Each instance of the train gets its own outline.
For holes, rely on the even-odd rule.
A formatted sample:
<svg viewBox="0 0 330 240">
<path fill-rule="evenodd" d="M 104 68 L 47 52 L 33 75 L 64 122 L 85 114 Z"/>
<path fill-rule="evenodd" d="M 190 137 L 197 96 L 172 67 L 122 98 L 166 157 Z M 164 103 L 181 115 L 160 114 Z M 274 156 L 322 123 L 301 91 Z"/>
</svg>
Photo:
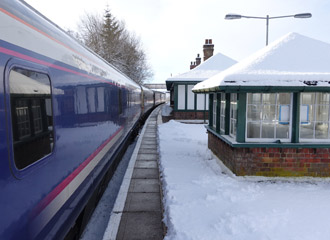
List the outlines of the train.
<svg viewBox="0 0 330 240">
<path fill-rule="evenodd" d="M 67 34 L 67 33 L 22 0 L 0 0 L 0 81 L 0 156 L 0 240 L 35 239 L 75 239 L 82 230 L 80 226 L 87 221 L 93 207 L 110 179 L 120 155 L 128 139 L 154 107 L 166 101 L 164 93 L 151 90 L 138 84 Z"/>
</svg>

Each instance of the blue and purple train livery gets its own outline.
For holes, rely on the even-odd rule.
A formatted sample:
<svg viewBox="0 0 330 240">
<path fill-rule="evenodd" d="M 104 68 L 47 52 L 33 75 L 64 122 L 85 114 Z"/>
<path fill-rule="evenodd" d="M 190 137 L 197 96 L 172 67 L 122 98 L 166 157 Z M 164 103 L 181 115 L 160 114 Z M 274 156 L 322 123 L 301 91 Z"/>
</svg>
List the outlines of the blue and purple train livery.
<svg viewBox="0 0 330 240">
<path fill-rule="evenodd" d="M 22 0 L 0 0 L 0 79 L 2 83 L 0 87 L 0 239 L 63 239 L 70 231 L 84 211 L 87 204 L 107 173 L 118 150 L 144 113 L 165 100 L 163 94 L 154 92 L 138 85 L 88 49 L 82 46 Z"/>
</svg>

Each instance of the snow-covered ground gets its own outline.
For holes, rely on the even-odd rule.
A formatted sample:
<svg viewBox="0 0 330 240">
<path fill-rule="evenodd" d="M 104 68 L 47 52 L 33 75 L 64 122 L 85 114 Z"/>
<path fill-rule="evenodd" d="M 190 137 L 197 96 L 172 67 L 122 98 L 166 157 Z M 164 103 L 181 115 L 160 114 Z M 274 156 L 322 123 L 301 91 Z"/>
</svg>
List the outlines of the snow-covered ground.
<svg viewBox="0 0 330 240">
<path fill-rule="evenodd" d="M 172 120 L 159 126 L 159 137 L 160 161 L 164 193 L 165 221 L 168 231 L 165 239 L 170 240 L 214 239 L 225 240 L 314 240 L 330 239 L 330 179 L 293 178 L 237 177 L 226 170 L 207 148 L 207 137 L 206 130 L 202 124 L 184 124 Z"/>
</svg>

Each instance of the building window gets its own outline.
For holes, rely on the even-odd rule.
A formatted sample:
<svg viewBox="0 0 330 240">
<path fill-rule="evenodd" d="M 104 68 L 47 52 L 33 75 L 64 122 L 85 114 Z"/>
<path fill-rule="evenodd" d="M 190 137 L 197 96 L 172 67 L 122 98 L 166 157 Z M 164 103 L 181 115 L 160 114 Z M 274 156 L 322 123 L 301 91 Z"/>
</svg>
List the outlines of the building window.
<svg viewBox="0 0 330 240">
<path fill-rule="evenodd" d="M 209 107 L 209 94 L 197 94 L 197 110 L 205 110 L 207 111 Z"/>
<path fill-rule="evenodd" d="M 247 141 L 260 141 L 260 139 L 271 141 L 277 140 L 290 141 L 291 113 L 291 93 L 247 93 L 247 108 L 246 133 Z"/>
<path fill-rule="evenodd" d="M 53 146 L 53 120 L 51 96 L 51 90 L 49 77 L 46 74 L 19 68 L 13 68 L 10 72 L 9 77 L 11 112 L 13 139 L 14 161 L 17 168 L 22 169 L 37 161 L 52 152 Z"/>
<path fill-rule="evenodd" d="M 178 85 L 178 101 L 177 106 L 178 110 L 184 110 L 186 109 L 185 105 L 186 107 L 186 86 L 184 85 Z"/>
<path fill-rule="evenodd" d="M 223 135 L 225 132 L 225 121 L 226 105 L 226 95 L 225 93 L 221 93 L 221 97 L 220 110 L 220 131 Z"/>
<path fill-rule="evenodd" d="M 213 94 L 213 113 L 212 117 L 213 121 L 213 128 L 216 129 L 216 125 L 217 113 L 217 95 L 215 94 Z"/>
<path fill-rule="evenodd" d="M 195 108 L 195 95 L 192 91 L 192 88 L 195 86 L 193 85 L 187 85 L 187 110 L 194 110 Z"/>
<path fill-rule="evenodd" d="M 119 115 L 123 113 L 123 106 L 122 95 L 123 97 L 122 89 L 120 88 L 118 88 L 118 113 Z"/>
<path fill-rule="evenodd" d="M 235 137 L 236 137 L 237 125 L 237 95 L 236 93 L 232 93 L 231 95 L 230 93 L 230 136 Z"/>
<path fill-rule="evenodd" d="M 329 130 L 329 119 L 330 93 L 319 93 L 313 92 L 315 93 L 301 93 L 300 106 L 300 138 L 303 142 L 316 140 L 319 141 L 329 141 L 330 137 Z"/>
</svg>

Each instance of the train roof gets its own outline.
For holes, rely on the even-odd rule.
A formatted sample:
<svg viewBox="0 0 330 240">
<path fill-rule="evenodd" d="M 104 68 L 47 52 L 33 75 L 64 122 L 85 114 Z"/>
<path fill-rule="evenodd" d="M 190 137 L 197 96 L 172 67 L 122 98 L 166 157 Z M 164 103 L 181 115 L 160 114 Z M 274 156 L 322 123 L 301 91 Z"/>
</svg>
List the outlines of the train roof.
<svg viewBox="0 0 330 240">
<path fill-rule="evenodd" d="M 3 10 L 0 16 L 0 27 L 2 30 L 1 39 L 5 41 L 16 45 L 25 49 L 29 49 L 37 53 L 57 61 L 68 65 L 82 72 L 87 75 L 95 76 L 93 80 L 104 82 L 108 82 L 124 86 L 133 86 L 138 87 L 138 84 L 136 83 L 119 70 L 92 51 L 75 40 L 62 29 L 29 5 L 23 1 L 19 0 L 0 0 L 0 6 Z M 21 38 L 19 31 L 11 31 L 15 28 L 7 28 L 8 25 L 16 26 L 26 33 L 25 38 Z M 69 84 L 63 79 L 63 85 Z M 39 39 L 38 43 L 34 39 Z"/>
</svg>

